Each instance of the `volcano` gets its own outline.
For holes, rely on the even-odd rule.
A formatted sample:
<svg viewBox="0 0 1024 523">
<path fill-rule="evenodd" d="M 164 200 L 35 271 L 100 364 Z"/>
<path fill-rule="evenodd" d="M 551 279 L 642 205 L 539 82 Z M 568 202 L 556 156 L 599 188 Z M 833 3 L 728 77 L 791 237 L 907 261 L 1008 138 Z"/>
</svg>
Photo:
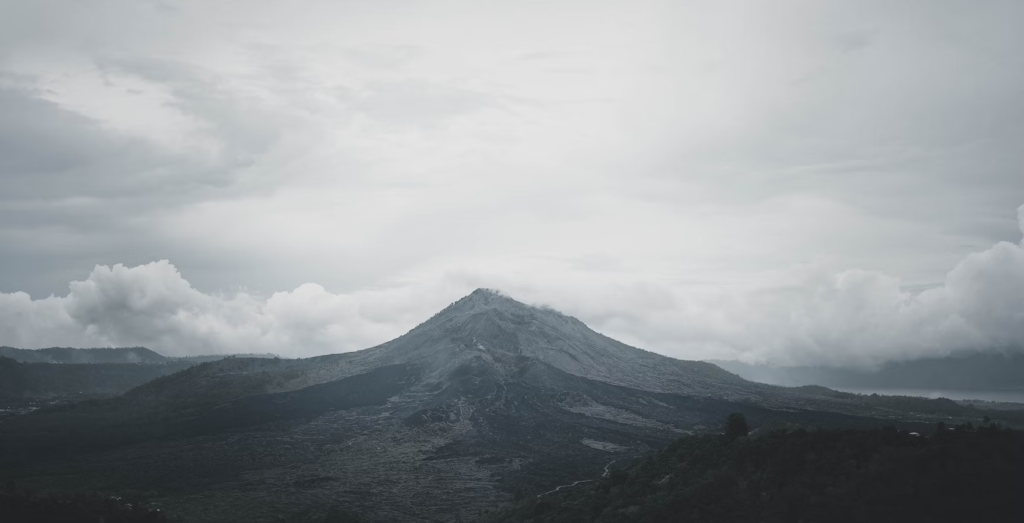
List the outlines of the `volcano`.
<svg viewBox="0 0 1024 523">
<path fill-rule="evenodd" d="M 485 511 L 520 496 L 542 496 L 548 491 L 601 477 L 614 466 L 653 451 L 688 433 L 718 432 L 727 413 L 742 411 L 755 427 L 776 423 L 848 426 L 871 421 L 872 407 L 830 395 L 750 383 L 712 364 L 678 360 L 634 348 L 593 331 L 577 319 L 548 308 L 526 305 L 496 291 L 480 289 L 457 301 L 399 338 L 366 350 L 299 360 L 234 358 L 205 363 L 153 381 L 114 399 L 79 404 L 7 419 L 0 426 L 0 465 L 43 485 L 72 489 L 134 490 L 154 493 L 154 502 L 170 513 L 194 521 L 277 521 L 283 516 L 316 519 L 337 505 L 384 521 L 477 521 Z"/>
<path fill-rule="evenodd" d="M 479 289 L 454 303 L 401 337 L 369 350 L 323 359 L 360 368 L 370 368 L 399 363 L 413 364 L 422 369 L 425 382 L 442 382 L 455 369 L 468 363 L 492 367 L 499 372 L 508 372 L 514 362 L 533 361 L 549 365 L 570 375 L 648 391 L 735 397 L 752 390 L 752 384 L 712 364 L 695 361 L 682 361 L 632 347 L 595 332 L 579 320 L 549 308 L 527 305 L 494 290 Z"/>
</svg>

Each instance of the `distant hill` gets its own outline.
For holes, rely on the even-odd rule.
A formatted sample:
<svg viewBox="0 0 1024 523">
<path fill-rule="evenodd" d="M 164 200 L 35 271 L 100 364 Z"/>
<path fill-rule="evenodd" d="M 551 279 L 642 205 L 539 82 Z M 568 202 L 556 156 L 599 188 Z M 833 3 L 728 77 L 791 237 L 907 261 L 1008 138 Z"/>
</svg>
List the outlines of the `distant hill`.
<svg viewBox="0 0 1024 523">
<path fill-rule="evenodd" d="M 0 398 L 59 398 L 66 399 L 100 397 L 117 395 L 157 378 L 185 369 L 197 363 L 187 361 L 172 361 L 156 364 L 100 363 L 82 364 L 22 363 L 6 357 L 0 357 Z"/>
<path fill-rule="evenodd" d="M 69 348 L 59 347 L 36 349 L 24 349 L 2 346 L 0 350 L 0 357 L 6 357 L 22 363 L 90 364 L 106 363 L 135 364 L 144 364 L 165 363 L 171 361 L 189 361 L 195 363 L 214 361 L 230 357 L 259 358 L 277 358 L 277 355 L 252 353 L 203 355 L 172 357 L 162 355 L 150 349 L 142 347 L 110 348 Z"/>
<path fill-rule="evenodd" d="M 807 366 L 785 367 L 754 365 L 733 361 L 714 361 L 715 364 L 748 380 L 775 385 L 790 386 L 817 385 L 829 387 L 867 389 L 933 389 L 956 390 L 1024 390 L 1024 354 L 976 353 L 964 353 L 950 356 L 887 363 L 877 369 L 857 369 Z"/>
<path fill-rule="evenodd" d="M 191 356 L 167 357 L 168 360 L 177 361 L 188 361 L 196 363 L 201 363 L 221 360 L 227 358 L 244 358 L 267 359 L 280 359 L 279 355 L 267 353 L 233 353 L 229 354 L 199 355 Z"/>
<path fill-rule="evenodd" d="M 0 357 L 4 357 L 25 363 L 54 363 L 77 364 L 114 363 L 161 363 L 167 361 L 166 357 L 151 350 L 143 347 L 120 348 L 90 348 L 86 349 L 57 347 L 38 349 L 21 349 L 5 346 L 0 348 Z"/>
<path fill-rule="evenodd" d="M 276 356 L 257 354 L 227 355 L 208 355 L 181 357 L 166 357 L 143 347 L 123 348 L 51 348 L 31 350 L 0 346 L 0 399 L 49 399 L 61 403 L 92 398 L 115 396 L 160 377 L 167 376 L 202 363 L 222 360 L 226 358 L 269 359 Z"/>
</svg>

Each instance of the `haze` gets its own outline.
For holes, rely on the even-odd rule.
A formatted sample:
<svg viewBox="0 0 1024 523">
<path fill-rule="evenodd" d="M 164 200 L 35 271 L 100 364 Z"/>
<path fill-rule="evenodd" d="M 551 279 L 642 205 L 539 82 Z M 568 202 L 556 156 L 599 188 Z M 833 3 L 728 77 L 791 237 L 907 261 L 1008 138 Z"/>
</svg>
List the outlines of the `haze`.
<svg viewBox="0 0 1024 523">
<path fill-rule="evenodd" d="M 477 287 L 497 288 L 522 301 L 550 305 L 619 340 L 669 356 L 796 364 L 869 365 L 965 350 L 1018 351 L 1024 346 L 1024 128 L 1023 4 L 1016 2 L 688 2 L 191 2 L 0 0 L 0 344 L 26 348 L 57 346 L 145 346 L 169 355 L 239 352 L 304 356 L 362 349 L 394 338 Z"/>
</svg>

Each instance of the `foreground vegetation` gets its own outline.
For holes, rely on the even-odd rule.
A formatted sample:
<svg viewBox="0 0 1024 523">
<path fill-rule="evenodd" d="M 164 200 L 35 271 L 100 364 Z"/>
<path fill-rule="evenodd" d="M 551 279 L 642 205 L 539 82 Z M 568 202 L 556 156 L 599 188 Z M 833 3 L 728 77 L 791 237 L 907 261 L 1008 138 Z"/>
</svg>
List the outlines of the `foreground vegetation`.
<svg viewBox="0 0 1024 523">
<path fill-rule="evenodd" d="M 685 436 L 664 450 L 593 481 L 538 496 L 526 496 L 490 517 L 493 523 L 570 523 L 725 522 L 865 522 L 1024 521 L 1024 435 L 994 423 L 948 427 L 940 423 L 931 434 L 919 434 L 888 427 L 879 429 L 799 430 L 749 434 L 746 420 L 740 415 L 730 415 L 724 426 L 724 435 Z M 10 487 L 0 491 L 0 521 L 136 523 L 175 521 L 138 501 L 90 494 L 39 494 Z M 287 516 L 281 522 L 326 523 L 372 521 L 335 506 L 324 512 Z"/>
<path fill-rule="evenodd" d="M 1024 436 L 991 423 L 977 428 L 966 424 L 950 428 L 940 425 L 934 434 L 920 435 L 890 428 L 875 430 L 779 431 L 761 435 L 743 436 L 741 427 L 731 435 L 686 436 L 658 454 L 599 480 L 545 496 L 529 498 L 500 514 L 495 520 L 503 522 L 559 523 L 564 522 L 811 522 L 1024 521 Z"/>
<path fill-rule="evenodd" d="M 144 506 L 136 500 L 85 493 L 41 494 L 32 491 L 20 490 L 13 484 L 9 484 L 0 491 L 0 521 L 11 522 L 55 523 L 166 523 L 171 521 L 158 511 Z"/>
<path fill-rule="evenodd" d="M 18 489 L 15 484 L 10 483 L 0 491 L 0 521 L 7 522 L 56 523 L 187 523 L 182 519 L 168 517 L 159 510 L 148 505 L 138 498 L 128 498 L 79 492 L 69 493 L 42 493 L 30 490 Z M 337 507 L 332 507 L 323 515 L 303 515 L 287 518 L 277 518 L 282 523 L 365 523 L 359 514 Z"/>
</svg>

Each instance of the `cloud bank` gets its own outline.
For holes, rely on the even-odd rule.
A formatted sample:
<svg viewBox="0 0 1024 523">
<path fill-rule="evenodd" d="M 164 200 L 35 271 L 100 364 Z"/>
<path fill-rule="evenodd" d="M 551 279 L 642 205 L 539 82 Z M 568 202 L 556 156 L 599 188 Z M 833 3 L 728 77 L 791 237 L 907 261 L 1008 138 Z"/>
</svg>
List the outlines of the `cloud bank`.
<svg viewBox="0 0 1024 523">
<path fill-rule="evenodd" d="M 280 292 L 263 299 L 244 292 L 227 295 L 206 294 L 195 289 L 170 262 L 163 260 L 133 267 L 121 265 L 96 267 L 85 280 L 71 282 L 67 296 L 32 300 L 27 293 L 0 293 L 0 344 L 32 348 L 51 346 L 146 346 L 167 355 L 186 355 L 249 352 L 271 352 L 288 356 L 304 356 L 361 349 L 398 334 L 397 327 L 408 320 L 401 304 L 390 301 L 394 297 L 387 292 L 376 293 L 332 294 L 317 284 L 304 284 L 289 292 Z M 387 321 L 379 314 L 388 308 Z"/>
<path fill-rule="evenodd" d="M 676 288 L 684 280 L 703 285 L 781 284 L 773 278 L 797 264 L 822 258 L 837 260 L 827 271 L 851 267 L 898 275 L 911 284 L 934 284 L 965 254 L 1017 236 L 1007 213 L 1024 193 L 1024 117 L 1022 2 L 996 0 L 981 6 L 959 0 L 895 6 L 882 0 L 737 4 L 664 0 L 629 2 L 472 2 L 461 0 L 385 3 L 303 0 L 299 6 L 264 0 L 193 1 L 39 0 L 4 3 L 0 22 L 0 291 L 59 296 L 90 267 L 172 260 L 197 289 L 246 288 L 264 297 L 312 280 L 333 291 L 393 287 L 398 280 L 426 285 L 448 271 L 484 274 L 590 272 L 589 288 L 611 282 Z"/>
<path fill-rule="evenodd" d="M 304 284 L 293 290 L 262 297 L 244 292 L 209 294 L 195 289 L 168 260 L 136 266 L 97 266 L 85 280 L 71 282 L 67 296 L 33 300 L 24 292 L 0 294 L 0 344 L 33 348 L 49 346 L 146 346 L 168 355 L 245 352 L 271 352 L 287 356 L 305 356 L 362 349 L 394 338 L 484 281 L 492 283 L 524 301 L 548 304 L 578 317 L 603 332 L 648 349 L 681 358 L 725 358 L 781 364 L 872 365 L 887 361 L 945 354 L 961 350 L 1016 351 L 1024 349 L 1024 244 L 1004 242 L 967 256 L 948 272 L 942 285 L 921 291 L 909 290 L 895 277 L 862 269 L 832 273 L 814 265 L 792 270 L 785 285 L 767 288 L 694 293 L 638 281 L 594 288 L 568 275 L 528 278 L 482 273 L 439 276 L 432 285 L 411 284 L 345 294 L 331 293 L 318 284 Z M 1024 233 L 1024 205 L 1017 212 Z"/>
</svg>

